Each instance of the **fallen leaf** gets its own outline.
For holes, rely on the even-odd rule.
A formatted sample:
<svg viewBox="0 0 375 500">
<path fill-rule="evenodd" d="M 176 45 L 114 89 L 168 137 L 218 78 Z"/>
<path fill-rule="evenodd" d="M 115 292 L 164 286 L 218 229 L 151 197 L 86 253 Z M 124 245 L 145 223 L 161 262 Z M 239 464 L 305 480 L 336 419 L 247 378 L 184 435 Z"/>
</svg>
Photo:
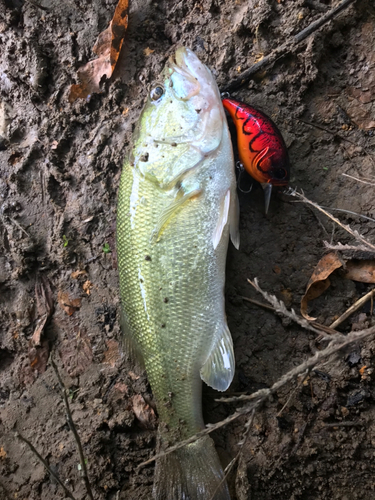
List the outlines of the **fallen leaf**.
<svg viewBox="0 0 375 500">
<path fill-rule="evenodd" d="M 365 364 L 364 366 L 360 368 L 359 372 L 361 376 L 363 376 L 365 371 L 367 367 Z"/>
<path fill-rule="evenodd" d="M 87 280 L 83 285 L 83 290 L 87 293 L 85 294 L 90 295 L 91 291 L 92 286 L 93 288 L 93 283 L 91 281 Z"/>
<path fill-rule="evenodd" d="M 150 55 L 155 51 L 153 50 L 148 47 L 146 48 L 145 48 L 143 52 L 144 52 L 145 56 L 148 56 Z"/>
<path fill-rule="evenodd" d="M 104 363 L 109 363 L 112 368 L 115 367 L 116 362 L 120 357 L 119 343 L 117 341 L 113 340 L 109 340 L 106 342 L 107 348 L 107 350 L 104 355 Z"/>
<path fill-rule="evenodd" d="M 110 78 L 116 65 L 121 49 L 128 24 L 128 14 L 129 0 L 119 0 L 113 17 L 107 29 L 100 34 L 93 48 L 93 52 L 99 57 L 90 61 L 84 66 L 78 69 L 77 75 L 80 83 L 72 85 L 70 90 L 69 99 L 71 103 L 80 98 L 86 98 L 93 93 L 99 93 L 102 91 L 100 85 L 103 77 Z"/>
<path fill-rule="evenodd" d="M 0 449 L 0 459 L 5 459 L 7 455 L 7 454 L 2 446 Z"/>
<path fill-rule="evenodd" d="M 136 417 L 143 426 L 148 429 L 154 429 L 156 425 L 156 416 L 153 409 L 145 402 L 144 398 L 140 395 L 135 395 L 132 399 L 132 408 L 134 413 Z"/>
<path fill-rule="evenodd" d="M 66 339 L 61 343 L 61 347 L 59 349 L 59 354 L 65 369 L 71 377 L 75 377 L 84 373 L 92 361 L 92 350 L 91 343 L 89 338 L 84 330 L 78 330 L 74 339 Z"/>
<path fill-rule="evenodd" d="M 345 278 L 360 282 L 367 283 L 375 283 L 375 260 L 352 260 L 347 262 L 345 272 Z"/>
<path fill-rule="evenodd" d="M 307 285 L 306 291 L 301 301 L 301 313 L 304 318 L 310 321 L 314 321 L 318 318 L 313 318 L 307 314 L 308 302 L 320 296 L 330 285 L 329 277 L 332 272 L 342 266 L 342 262 L 338 257 L 336 253 L 332 252 L 325 255 L 318 263 Z"/>
<path fill-rule="evenodd" d="M 38 317 L 35 329 L 32 337 L 32 341 L 35 346 L 39 346 L 41 341 L 41 336 L 45 326 L 53 311 L 53 296 L 50 285 L 49 281 L 44 277 L 41 281 L 37 281 L 35 285 L 35 291 L 36 301 L 37 307 Z"/>
<path fill-rule="evenodd" d="M 70 299 L 69 294 L 66 292 L 59 291 L 58 294 L 58 302 L 64 311 L 70 316 L 78 309 L 81 307 L 81 299 L 79 298 L 74 299 Z"/>
<path fill-rule="evenodd" d="M 77 270 L 71 273 L 71 278 L 73 279 L 77 279 L 82 276 L 86 276 L 87 274 L 87 272 L 83 270 Z M 85 222 L 84 220 L 83 222 Z"/>
</svg>

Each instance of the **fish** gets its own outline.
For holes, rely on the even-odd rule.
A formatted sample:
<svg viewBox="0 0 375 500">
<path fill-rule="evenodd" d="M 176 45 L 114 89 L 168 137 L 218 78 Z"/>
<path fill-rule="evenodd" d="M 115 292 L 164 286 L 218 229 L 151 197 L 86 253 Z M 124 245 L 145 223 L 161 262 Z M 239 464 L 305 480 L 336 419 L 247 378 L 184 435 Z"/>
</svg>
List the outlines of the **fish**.
<svg viewBox="0 0 375 500">
<path fill-rule="evenodd" d="M 265 196 L 265 212 L 268 212 L 272 189 L 272 186 L 287 186 L 290 178 L 290 162 L 287 148 L 281 133 L 275 123 L 266 114 L 255 108 L 245 103 L 227 97 L 223 99 L 223 105 L 230 115 L 236 127 L 239 158 L 244 168 L 255 180 L 259 182 L 264 190 Z"/>
<path fill-rule="evenodd" d="M 125 348 L 144 365 L 152 390 L 159 419 L 158 434 L 158 448 L 159 452 L 194 435 L 205 428 L 202 413 L 202 381 L 219 391 L 225 391 L 233 379 L 235 364 L 232 338 L 227 324 L 224 295 L 226 254 L 230 237 L 235 247 L 239 248 L 239 211 L 232 145 L 225 114 L 217 84 L 209 70 L 189 48 L 179 47 L 168 60 L 159 78 L 152 87 L 134 133 L 131 151 L 123 166 L 119 189 L 117 220 L 117 248 Z M 155 500 L 230 500 L 224 473 L 212 440 L 208 435 L 156 460 L 153 493 Z"/>
</svg>

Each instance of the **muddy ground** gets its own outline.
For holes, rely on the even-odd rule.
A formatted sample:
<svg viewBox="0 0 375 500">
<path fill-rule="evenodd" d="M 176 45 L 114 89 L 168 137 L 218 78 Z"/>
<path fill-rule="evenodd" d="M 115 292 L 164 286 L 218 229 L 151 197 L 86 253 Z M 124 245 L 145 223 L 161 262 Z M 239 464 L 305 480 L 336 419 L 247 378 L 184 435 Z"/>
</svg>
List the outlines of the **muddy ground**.
<svg viewBox="0 0 375 500">
<path fill-rule="evenodd" d="M 150 83 L 156 78 L 167 57 L 179 43 L 192 48 L 214 73 L 221 89 L 242 72 L 337 4 L 336 0 L 235 0 L 132 1 L 127 35 L 114 78 L 104 85 L 103 93 L 69 105 L 67 98 L 70 85 L 76 82 L 76 70 L 93 56 L 91 50 L 99 33 L 107 27 L 115 8 L 116 0 L 0 0 L 0 249 L 0 498 L 23 499 L 64 499 L 63 492 L 27 447 L 14 436 L 16 430 L 29 439 L 78 499 L 86 498 L 73 435 L 69 430 L 56 376 L 47 359 L 53 355 L 69 393 L 73 417 L 81 436 L 95 499 L 150 499 L 154 465 L 136 471 L 138 464 L 154 454 L 156 429 L 150 390 L 144 375 L 138 375 L 121 349 L 115 237 L 116 197 L 122 161 Z M 280 127 L 288 146 L 292 165 L 291 186 L 303 189 L 307 197 L 322 205 L 375 217 L 374 187 L 341 175 L 370 178 L 375 175 L 375 10 L 372 0 L 359 0 L 331 22 L 232 94 L 266 111 Z M 352 348 L 310 375 L 302 385 L 289 384 L 257 413 L 239 463 L 228 478 L 233 500 L 276 500 L 371 499 L 375 492 L 375 394 L 374 385 L 375 341 L 368 341 Z M 356 244 L 353 239 L 319 212 L 284 194 L 273 196 L 268 216 L 264 215 L 262 190 L 255 185 L 249 195 L 241 194 L 241 249 L 229 249 L 227 272 L 227 314 L 234 341 L 237 369 L 229 394 L 246 393 L 271 385 L 285 372 L 322 348 L 315 335 L 266 310 L 241 300 L 241 295 L 263 300 L 245 280 L 257 276 L 263 288 L 298 310 L 308 279 L 325 250 L 323 241 Z M 338 271 L 325 295 L 311 303 L 310 313 L 327 326 L 371 286 L 347 280 Z M 224 466 L 236 455 L 246 419 L 241 419 L 213 434 Z M 205 421 L 216 422 L 231 414 L 238 405 L 218 403 L 215 391 L 204 389 Z M 348 213 L 334 212 L 342 221 L 375 242 L 374 222 Z M 338 328 L 342 332 L 368 327 L 372 322 L 369 303 Z M 39 328 L 42 346 L 34 346 L 32 336 Z"/>
</svg>

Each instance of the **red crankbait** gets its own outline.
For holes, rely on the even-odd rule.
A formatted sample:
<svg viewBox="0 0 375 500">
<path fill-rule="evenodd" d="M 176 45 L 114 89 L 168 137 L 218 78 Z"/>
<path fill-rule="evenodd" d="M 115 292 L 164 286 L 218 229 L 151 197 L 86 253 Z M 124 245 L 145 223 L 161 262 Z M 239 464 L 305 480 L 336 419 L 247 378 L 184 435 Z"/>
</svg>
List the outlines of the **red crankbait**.
<svg viewBox="0 0 375 500">
<path fill-rule="evenodd" d="M 266 115 L 262 112 L 244 103 L 235 100 L 231 98 L 224 98 L 222 101 L 224 108 L 229 112 L 236 126 L 239 157 L 246 171 L 257 181 L 262 185 L 265 193 L 266 213 L 267 213 L 271 195 L 272 186 L 287 186 L 290 175 L 290 166 L 288 152 L 283 138 L 275 123 Z"/>
</svg>

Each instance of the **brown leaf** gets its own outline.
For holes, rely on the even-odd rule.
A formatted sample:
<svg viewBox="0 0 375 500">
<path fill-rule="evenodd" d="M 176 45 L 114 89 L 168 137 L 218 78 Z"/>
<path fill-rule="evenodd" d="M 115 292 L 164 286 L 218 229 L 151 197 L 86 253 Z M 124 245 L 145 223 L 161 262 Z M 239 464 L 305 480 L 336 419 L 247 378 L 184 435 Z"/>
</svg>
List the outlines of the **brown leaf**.
<svg viewBox="0 0 375 500">
<path fill-rule="evenodd" d="M 341 267 L 342 263 L 334 251 L 325 255 L 318 263 L 307 285 L 306 291 L 301 301 L 301 313 L 304 318 L 310 321 L 314 321 L 318 318 L 311 317 L 307 314 L 308 302 L 320 296 L 330 285 L 329 277 L 333 271 Z"/>
<path fill-rule="evenodd" d="M 156 417 L 153 409 L 145 402 L 144 398 L 140 395 L 135 395 L 132 399 L 132 405 L 133 411 L 136 417 L 142 425 L 146 428 L 150 429 L 154 429 L 156 425 Z"/>
<path fill-rule="evenodd" d="M 32 341 L 35 346 L 39 346 L 41 341 L 41 336 L 44 328 L 53 311 L 53 296 L 50 285 L 49 281 L 45 278 L 41 281 L 37 281 L 35 285 L 35 291 L 36 301 L 37 307 L 38 317 L 35 329 L 32 337 Z"/>
<path fill-rule="evenodd" d="M 73 279 L 77 279 L 82 276 L 86 276 L 87 274 L 88 273 L 84 270 L 77 270 L 71 273 L 71 278 Z"/>
<path fill-rule="evenodd" d="M 92 286 L 93 288 L 93 283 L 90 281 L 88 280 L 87 279 L 83 285 L 83 290 L 87 293 L 85 294 L 90 295 L 91 291 Z"/>
<path fill-rule="evenodd" d="M 58 294 L 58 302 L 64 311 L 70 316 L 78 309 L 81 307 L 81 299 L 79 298 L 74 299 L 70 299 L 69 294 L 66 292 L 59 291 Z"/>
<path fill-rule="evenodd" d="M 0 447 L 0 459 L 5 459 L 7 456 L 7 454 L 3 447 Z"/>
<path fill-rule="evenodd" d="M 90 340 L 86 333 L 82 330 L 79 329 L 74 339 L 67 339 L 63 341 L 59 350 L 59 354 L 66 370 L 71 377 L 75 377 L 84 373 L 92 361 L 92 349 Z"/>
<path fill-rule="evenodd" d="M 93 52 L 98 55 L 98 58 L 90 61 L 84 66 L 78 69 L 77 75 L 80 83 L 71 86 L 69 100 L 72 104 L 77 98 L 86 98 L 93 93 L 100 93 L 101 89 L 100 84 L 103 77 L 110 78 L 116 65 L 128 24 L 128 14 L 129 0 L 119 0 L 112 20 L 107 29 L 100 34 L 93 48 Z"/>
<path fill-rule="evenodd" d="M 346 271 L 345 278 L 360 282 L 367 283 L 375 283 L 375 260 L 352 260 L 346 263 Z"/>
<path fill-rule="evenodd" d="M 148 47 L 143 50 L 145 51 L 143 51 L 146 57 L 150 55 L 155 51 L 153 50 Z"/>
<path fill-rule="evenodd" d="M 119 345 L 117 341 L 113 340 L 108 340 L 106 343 L 107 347 L 107 350 L 104 355 L 104 363 L 109 363 L 112 368 L 115 367 L 116 361 L 120 358 L 120 354 Z"/>
</svg>

